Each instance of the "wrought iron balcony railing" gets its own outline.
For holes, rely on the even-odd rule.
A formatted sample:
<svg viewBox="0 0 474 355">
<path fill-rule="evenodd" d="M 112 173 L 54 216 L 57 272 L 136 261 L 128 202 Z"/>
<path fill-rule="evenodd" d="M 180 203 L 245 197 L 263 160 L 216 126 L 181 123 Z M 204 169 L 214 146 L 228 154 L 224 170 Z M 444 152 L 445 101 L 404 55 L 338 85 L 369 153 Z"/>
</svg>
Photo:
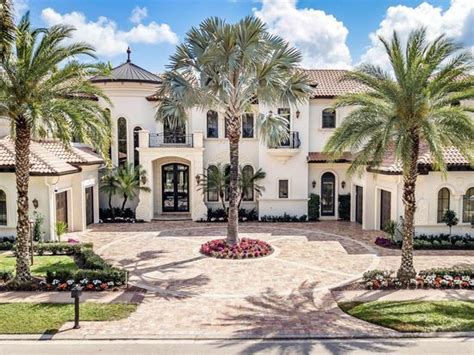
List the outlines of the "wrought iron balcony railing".
<svg viewBox="0 0 474 355">
<path fill-rule="evenodd" d="M 297 131 L 291 131 L 290 130 L 288 139 L 280 143 L 278 146 L 270 147 L 268 148 L 275 149 L 297 149 L 300 147 L 301 143 L 299 136 L 299 132 Z"/>
<path fill-rule="evenodd" d="M 149 147 L 193 147 L 193 134 L 183 134 L 153 133 L 149 133 Z"/>
</svg>

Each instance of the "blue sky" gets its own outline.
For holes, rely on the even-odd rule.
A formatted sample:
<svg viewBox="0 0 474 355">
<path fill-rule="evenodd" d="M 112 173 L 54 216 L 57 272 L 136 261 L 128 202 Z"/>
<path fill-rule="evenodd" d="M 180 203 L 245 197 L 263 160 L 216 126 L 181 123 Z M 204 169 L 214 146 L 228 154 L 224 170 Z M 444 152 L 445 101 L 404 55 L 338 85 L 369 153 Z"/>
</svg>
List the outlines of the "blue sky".
<svg viewBox="0 0 474 355">
<path fill-rule="evenodd" d="M 307 67 L 350 67 L 364 61 L 380 61 L 381 50 L 373 34 L 389 35 L 394 28 L 406 35 L 410 29 L 421 24 L 427 26 L 431 35 L 445 33 L 461 41 L 467 46 L 473 46 L 474 1 L 464 0 L 430 0 L 426 2 L 411 0 L 250 0 L 208 0 L 202 1 L 164 0 L 16 0 L 19 11 L 29 9 L 35 25 L 42 26 L 68 22 L 78 28 L 77 39 L 87 40 L 97 47 L 101 59 L 116 65 L 124 61 L 126 46 L 131 45 L 133 62 L 151 71 L 162 71 L 177 42 L 183 38 L 187 30 L 209 16 L 220 16 L 232 23 L 247 15 L 257 15 L 268 24 L 269 30 L 282 36 L 300 49 L 304 57 L 303 65 Z"/>
</svg>

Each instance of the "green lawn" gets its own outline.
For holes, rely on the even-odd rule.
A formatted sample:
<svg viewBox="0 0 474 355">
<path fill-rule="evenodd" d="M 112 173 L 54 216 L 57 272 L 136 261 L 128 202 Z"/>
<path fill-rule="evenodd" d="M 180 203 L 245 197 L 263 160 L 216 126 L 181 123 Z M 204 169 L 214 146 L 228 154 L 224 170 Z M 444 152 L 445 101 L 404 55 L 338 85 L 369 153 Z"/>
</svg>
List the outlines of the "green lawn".
<svg viewBox="0 0 474 355">
<path fill-rule="evenodd" d="M 474 301 L 400 301 L 396 302 L 388 301 L 374 301 L 365 303 L 343 303 L 339 304 L 340 308 L 350 315 L 372 323 L 394 329 L 401 332 L 422 332 L 445 331 L 474 331 Z"/>
<path fill-rule="evenodd" d="M 33 275 L 38 276 L 45 276 L 48 270 L 54 271 L 65 270 L 69 270 L 74 271 L 79 269 L 71 256 L 57 255 L 59 256 L 34 256 L 34 263 L 31 269 Z M 0 256 L 0 270 L 4 270 L 15 271 L 16 260 L 14 256 L 6 254 Z"/>
<path fill-rule="evenodd" d="M 6 304 L 0 304 L 0 334 L 24 334 L 53 333 L 57 331 L 65 322 L 74 320 L 74 305 L 70 304 L 44 304 L 22 303 L 10 303 Z M 110 321 L 126 318 L 137 309 L 137 305 L 127 304 L 108 304 L 82 303 L 80 306 L 80 321 Z"/>
</svg>

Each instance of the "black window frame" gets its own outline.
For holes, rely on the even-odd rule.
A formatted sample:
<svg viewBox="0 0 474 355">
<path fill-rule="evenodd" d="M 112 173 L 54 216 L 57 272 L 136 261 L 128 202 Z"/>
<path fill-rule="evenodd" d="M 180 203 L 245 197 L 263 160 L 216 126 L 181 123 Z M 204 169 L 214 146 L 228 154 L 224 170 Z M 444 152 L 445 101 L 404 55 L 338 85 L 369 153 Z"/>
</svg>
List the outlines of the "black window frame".
<svg viewBox="0 0 474 355">
<path fill-rule="evenodd" d="M 322 126 L 320 126 L 324 129 L 332 129 L 336 128 L 336 109 L 327 108 L 322 111 Z M 329 123 L 328 120 L 333 120 Z"/>
<path fill-rule="evenodd" d="M 219 117 L 217 112 L 213 110 L 208 110 L 206 114 L 206 130 L 207 138 L 219 138 Z M 212 127 L 211 124 L 212 122 L 209 120 L 215 120 L 215 124 L 212 124 Z M 211 134 L 210 135 L 211 129 L 213 133 L 214 131 L 216 132 Z"/>
<path fill-rule="evenodd" d="M 466 192 L 463 196 L 463 202 L 462 221 L 464 223 L 473 223 L 474 221 L 474 187 L 471 187 L 466 190 Z"/>
<path fill-rule="evenodd" d="M 219 200 L 219 193 L 217 189 L 209 189 L 209 185 L 207 188 L 207 201 L 210 202 L 218 202 Z M 210 170 L 213 169 L 218 170 L 218 167 L 215 165 L 209 165 L 207 169 L 207 174 L 209 177 Z M 213 198 L 211 198 L 211 194 L 214 194 L 215 192 L 215 199 Z"/>
<path fill-rule="evenodd" d="M 243 196 L 242 200 L 248 202 L 254 201 L 255 196 L 254 195 L 254 188 L 253 183 L 252 185 L 247 191 L 243 191 Z M 242 170 L 242 174 L 246 174 L 246 170 L 250 169 L 250 173 L 249 174 L 253 175 L 254 173 L 254 168 L 250 165 L 245 165 Z"/>
<path fill-rule="evenodd" d="M 443 218 L 446 211 L 450 209 L 450 199 L 451 195 L 450 191 L 447 187 L 443 187 L 438 191 L 437 204 L 437 223 L 443 223 Z M 447 204 L 447 208 L 446 208 L 445 204 Z"/>
<path fill-rule="evenodd" d="M 289 180 L 287 179 L 279 179 L 278 182 L 278 198 L 281 199 L 288 199 L 289 197 Z M 281 184 L 284 183 L 286 183 L 286 195 L 285 197 L 285 191 L 282 191 L 282 188 L 285 188 L 285 186 Z"/>
<path fill-rule="evenodd" d="M 250 139 L 255 137 L 255 121 L 254 114 L 251 112 L 247 112 L 243 114 L 242 115 L 242 138 Z M 249 119 L 250 117 L 252 123 L 250 128 L 245 126 L 246 120 L 247 119 Z"/>
<path fill-rule="evenodd" d="M 0 189 L 0 226 L 5 226 L 8 224 L 8 220 L 7 201 L 7 197 L 6 192 L 2 189 Z"/>
<path fill-rule="evenodd" d="M 117 120 L 117 159 L 119 163 L 123 162 L 127 163 L 128 159 L 128 136 L 127 127 L 128 123 L 126 118 L 124 117 L 119 117 Z M 125 156 L 124 158 L 120 159 L 120 154 L 124 154 Z M 123 127 L 121 122 L 123 122 Z"/>
</svg>

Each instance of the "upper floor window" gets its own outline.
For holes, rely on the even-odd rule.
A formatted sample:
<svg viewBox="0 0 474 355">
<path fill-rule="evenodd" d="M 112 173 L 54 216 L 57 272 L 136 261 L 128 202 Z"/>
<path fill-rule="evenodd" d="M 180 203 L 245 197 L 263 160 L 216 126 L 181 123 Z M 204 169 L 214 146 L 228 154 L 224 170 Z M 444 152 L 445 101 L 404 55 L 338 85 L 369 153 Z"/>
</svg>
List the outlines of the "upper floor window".
<svg viewBox="0 0 474 355">
<path fill-rule="evenodd" d="M 134 135 L 133 144 L 134 142 L 134 164 L 135 166 L 139 165 L 139 152 L 137 149 L 139 145 L 139 134 L 138 132 L 142 130 L 142 128 L 138 126 L 136 127 L 135 127 L 133 131 Z"/>
<path fill-rule="evenodd" d="M 215 182 L 219 179 L 216 175 L 220 173 L 218 168 L 214 165 L 210 165 L 208 168 L 207 173 L 207 200 L 210 201 L 218 201 L 219 197 L 218 186 L 216 186 Z"/>
<path fill-rule="evenodd" d="M 245 138 L 254 138 L 254 114 L 252 113 L 244 113 L 242 116 L 242 137 Z"/>
<path fill-rule="evenodd" d="M 218 114 L 216 111 L 210 110 L 207 113 L 207 137 L 210 138 L 218 138 Z"/>
<path fill-rule="evenodd" d="M 0 190 L 0 225 L 7 225 L 7 212 L 6 193 L 2 190 Z"/>
<path fill-rule="evenodd" d="M 473 223 L 474 221 L 474 187 L 472 187 L 468 189 L 463 197 L 463 216 L 462 221 L 465 223 Z"/>
<path fill-rule="evenodd" d="M 439 223 L 443 222 L 443 217 L 447 210 L 449 210 L 450 206 L 450 192 L 448 188 L 443 188 L 439 190 L 438 195 L 437 219 L 438 224 Z"/>
<path fill-rule="evenodd" d="M 246 165 L 242 170 L 242 181 L 244 182 L 242 187 L 243 191 L 243 201 L 253 201 L 254 199 L 254 184 L 252 178 L 254 174 L 254 170 L 252 166 L 248 165 Z"/>
<path fill-rule="evenodd" d="M 322 113 L 322 128 L 335 128 L 336 126 L 336 113 L 334 109 L 328 108 L 329 109 L 324 109 Z"/>
<path fill-rule="evenodd" d="M 125 118 L 124 117 L 120 117 L 117 121 L 117 131 L 118 153 L 118 158 L 119 164 L 122 164 L 127 162 L 127 122 Z"/>
</svg>

